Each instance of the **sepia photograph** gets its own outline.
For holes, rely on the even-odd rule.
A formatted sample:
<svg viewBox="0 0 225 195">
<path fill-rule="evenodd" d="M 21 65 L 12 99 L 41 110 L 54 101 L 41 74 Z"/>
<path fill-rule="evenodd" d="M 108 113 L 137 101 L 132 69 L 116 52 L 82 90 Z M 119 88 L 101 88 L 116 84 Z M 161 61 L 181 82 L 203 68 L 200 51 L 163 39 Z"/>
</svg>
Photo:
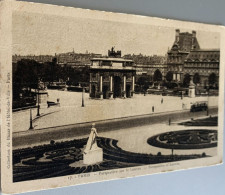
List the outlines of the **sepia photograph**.
<svg viewBox="0 0 225 195">
<path fill-rule="evenodd" d="M 12 18 L 13 24 L 12 34 L 13 40 L 13 147 L 13 181 L 15 182 L 99 171 L 113 169 L 201 158 L 208 158 L 217 155 L 217 132 L 219 81 L 220 39 L 219 33 L 204 32 L 191 30 L 168 28 L 162 28 L 158 26 L 131 24 L 75 18 L 63 18 L 55 16 L 45 16 L 38 14 L 14 13 Z"/>
<path fill-rule="evenodd" d="M 12 128 L 12 183 L 18 183 L 52 178 L 56 179 L 65 176 L 69 180 L 73 180 L 74 184 L 100 180 L 107 180 L 109 174 L 111 178 L 118 178 L 122 175 L 134 176 L 142 174 L 149 174 L 154 167 L 159 169 L 174 170 L 195 167 L 195 162 L 200 162 L 204 166 L 221 163 L 218 159 L 222 154 L 218 147 L 223 129 L 218 127 L 223 111 L 219 110 L 221 94 L 220 86 L 221 68 L 220 62 L 221 42 L 221 33 L 217 30 L 202 28 L 197 28 L 193 25 L 165 25 L 155 22 L 138 22 L 131 16 L 130 20 L 111 20 L 102 13 L 94 17 L 88 17 L 80 10 L 68 10 L 68 12 L 81 13 L 71 16 L 53 13 L 51 8 L 48 14 L 37 11 L 29 4 L 25 9 L 18 3 L 17 7 L 12 13 L 12 73 Z M 119 15 L 115 18 L 125 18 L 128 16 Z M 30 5 L 31 11 L 28 11 Z"/>
</svg>

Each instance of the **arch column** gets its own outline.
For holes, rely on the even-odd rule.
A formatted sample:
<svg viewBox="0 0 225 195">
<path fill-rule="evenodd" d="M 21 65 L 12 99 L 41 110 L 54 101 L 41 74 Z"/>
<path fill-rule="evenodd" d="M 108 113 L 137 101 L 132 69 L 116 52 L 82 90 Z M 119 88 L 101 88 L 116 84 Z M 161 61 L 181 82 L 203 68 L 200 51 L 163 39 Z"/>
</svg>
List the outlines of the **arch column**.
<svg viewBox="0 0 225 195">
<path fill-rule="evenodd" d="M 113 97 L 113 76 L 111 74 L 110 79 L 110 87 L 109 98 L 112 99 Z"/>
<path fill-rule="evenodd" d="M 180 81 L 183 82 L 183 73 L 181 73 L 180 76 Z"/>
<path fill-rule="evenodd" d="M 135 76 L 133 74 L 132 79 L 132 86 L 131 97 L 132 97 L 135 91 Z"/>
<path fill-rule="evenodd" d="M 123 98 L 126 98 L 126 75 L 124 75 L 123 78 L 124 79 L 123 84 Z"/>
<path fill-rule="evenodd" d="M 182 80 L 180 78 L 180 73 L 177 73 L 177 81 L 178 81 Z"/>
<path fill-rule="evenodd" d="M 176 73 L 173 73 L 173 79 L 175 82 L 176 78 Z"/>
<path fill-rule="evenodd" d="M 103 77 L 104 76 L 100 75 L 100 98 L 103 99 L 103 89 L 102 91 L 103 87 Z"/>
</svg>

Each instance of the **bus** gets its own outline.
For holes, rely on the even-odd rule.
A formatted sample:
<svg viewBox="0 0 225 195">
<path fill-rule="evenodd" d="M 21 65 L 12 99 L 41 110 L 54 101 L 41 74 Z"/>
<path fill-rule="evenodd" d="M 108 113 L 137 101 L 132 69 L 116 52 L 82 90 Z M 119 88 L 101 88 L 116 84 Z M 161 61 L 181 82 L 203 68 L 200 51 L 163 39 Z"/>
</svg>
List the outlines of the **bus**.
<svg viewBox="0 0 225 195">
<path fill-rule="evenodd" d="M 208 102 L 206 101 L 197 101 L 199 102 L 195 102 L 192 106 L 191 104 L 190 112 L 206 111 L 208 110 Z"/>
</svg>

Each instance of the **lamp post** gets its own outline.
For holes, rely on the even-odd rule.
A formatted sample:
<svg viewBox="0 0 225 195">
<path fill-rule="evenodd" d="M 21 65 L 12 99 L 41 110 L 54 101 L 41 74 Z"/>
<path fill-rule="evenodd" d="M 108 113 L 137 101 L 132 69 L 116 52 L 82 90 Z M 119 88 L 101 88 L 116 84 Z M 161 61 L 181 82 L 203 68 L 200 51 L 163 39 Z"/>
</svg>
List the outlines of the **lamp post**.
<svg viewBox="0 0 225 195">
<path fill-rule="evenodd" d="M 40 111 L 39 98 L 39 87 L 38 89 L 37 100 L 38 104 L 37 109 L 37 116 L 40 116 Z"/>
<path fill-rule="evenodd" d="M 33 129 L 32 118 L 32 109 L 30 107 L 30 125 L 29 130 L 32 130 Z"/>
<path fill-rule="evenodd" d="M 208 85 L 208 99 L 207 112 L 207 116 L 209 116 L 209 101 L 210 97 L 209 99 L 210 95 L 209 93 L 210 87 Z"/>
<path fill-rule="evenodd" d="M 83 86 L 82 95 L 82 107 L 84 107 L 84 94 L 85 90 Z"/>
</svg>

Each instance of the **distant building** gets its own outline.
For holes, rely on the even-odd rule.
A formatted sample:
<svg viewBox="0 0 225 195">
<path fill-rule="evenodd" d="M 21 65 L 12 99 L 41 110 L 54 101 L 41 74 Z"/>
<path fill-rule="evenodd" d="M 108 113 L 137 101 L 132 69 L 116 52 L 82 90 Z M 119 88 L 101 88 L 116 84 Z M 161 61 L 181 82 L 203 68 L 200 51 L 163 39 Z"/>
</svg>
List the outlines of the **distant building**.
<svg viewBox="0 0 225 195">
<path fill-rule="evenodd" d="M 83 53 L 76 53 L 73 51 L 74 52 L 61 53 L 53 55 L 28 55 L 24 56 L 18 55 L 13 55 L 12 60 L 14 64 L 23 59 L 35 60 L 36 61 L 40 63 L 53 62 L 51 61 L 55 58 L 57 62 L 60 66 L 68 66 L 75 67 L 86 66 L 90 66 L 91 62 L 91 59 L 97 57 L 102 57 L 102 55 L 101 54 L 87 53 L 89 52 Z"/>
<path fill-rule="evenodd" d="M 162 80 L 163 80 L 167 72 L 166 56 L 161 56 L 155 55 L 151 56 L 141 55 L 143 54 L 135 55 L 128 54 L 123 56 L 125 57 L 123 58 L 133 60 L 135 64 L 136 72 L 137 77 L 144 75 L 145 75 L 149 76 L 152 81 L 154 79 L 154 75 L 158 73 L 156 72 L 160 72 Z"/>
<path fill-rule="evenodd" d="M 160 64 L 164 64 L 166 61 L 166 56 L 160 56 L 156 55 L 148 56 L 140 54 L 136 55 L 135 54 L 131 55 L 132 54 L 127 54 L 123 56 L 123 58 L 128 59 L 129 59 L 133 60 L 135 64 L 149 65 Z"/>
<path fill-rule="evenodd" d="M 108 53 L 108 57 L 102 58 L 91 58 L 90 75 L 90 84 L 89 93 L 91 98 L 105 98 L 103 99 L 111 98 L 115 98 L 119 97 L 128 98 L 133 96 L 135 84 L 135 74 L 136 70 L 134 66 L 134 62 L 132 60 L 121 58 L 121 51 L 115 52 L 113 47 Z"/>
<path fill-rule="evenodd" d="M 167 62 L 168 68 L 167 73 L 171 73 L 173 76 L 173 81 L 181 83 L 186 79 L 192 79 L 197 84 L 206 86 L 209 84 L 210 80 L 214 80 L 215 84 L 218 84 L 219 68 L 219 63 L 220 53 L 219 49 L 201 49 L 196 36 L 196 31 L 192 31 L 192 33 L 185 32 L 181 33 L 179 29 L 176 30 L 174 45 L 172 47 L 168 52 Z"/>
<path fill-rule="evenodd" d="M 161 76 L 160 75 L 161 79 L 159 80 L 164 80 L 167 73 L 167 64 L 155 64 L 147 65 L 137 64 L 135 65 L 136 69 L 136 74 L 137 76 L 141 76 L 144 75 L 149 76 L 151 81 L 154 81 L 155 75 L 156 75 L 158 71 L 159 72 Z"/>
<path fill-rule="evenodd" d="M 20 55 L 13 55 L 12 58 L 12 62 L 15 63 L 16 63 L 21 60 L 24 59 L 34 60 L 40 63 L 51 62 L 52 62 L 54 56 L 50 55 L 28 55 L 24 56 Z"/>
<path fill-rule="evenodd" d="M 183 81 L 184 66 L 184 62 L 186 59 L 191 50 L 198 50 L 200 49 L 196 36 L 196 32 L 194 31 L 191 32 L 193 33 L 183 32 L 185 33 L 180 33 L 180 31 L 178 28 L 176 31 L 175 39 L 174 43 L 172 47 L 168 52 L 167 65 L 168 63 L 168 72 L 170 72 L 170 70 L 173 74 L 173 80 L 176 81 L 180 82 Z"/>
<path fill-rule="evenodd" d="M 199 84 L 203 86 L 214 85 L 218 86 L 219 80 L 219 67 L 220 55 L 220 51 L 215 49 L 216 50 L 199 50 L 191 51 L 188 55 L 184 62 L 184 78 L 187 77 L 185 78 L 191 77 L 196 84 Z"/>
<path fill-rule="evenodd" d="M 81 66 L 90 66 L 91 62 L 91 59 L 94 58 L 102 57 L 102 55 L 101 54 L 87 53 L 89 52 L 83 53 L 76 53 L 73 51 L 74 52 L 69 52 L 65 53 L 55 54 L 56 60 L 57 58 L 57 63 L 62 66 L 80 67 Z"/>
</svg>

